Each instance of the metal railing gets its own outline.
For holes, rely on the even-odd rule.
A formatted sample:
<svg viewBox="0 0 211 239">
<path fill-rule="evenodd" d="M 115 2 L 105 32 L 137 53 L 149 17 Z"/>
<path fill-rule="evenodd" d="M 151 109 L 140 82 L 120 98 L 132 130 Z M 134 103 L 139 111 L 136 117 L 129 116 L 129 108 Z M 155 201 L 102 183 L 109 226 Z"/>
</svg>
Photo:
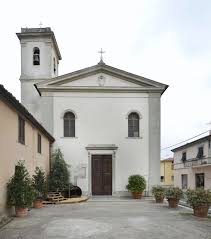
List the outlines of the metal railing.
<svg viewBox="0 0 211 239">
<path fill-rule="evenodd" d="M 194 158 L 188 159 L 183 162 L 179 163 L 175 163 L 174 165 L 174 169 L 188 168 L 193 167 L 205 165 L 210 165 L 211 163 L 211 157 L 205 157 L 201 158 Z"/>
</svg>

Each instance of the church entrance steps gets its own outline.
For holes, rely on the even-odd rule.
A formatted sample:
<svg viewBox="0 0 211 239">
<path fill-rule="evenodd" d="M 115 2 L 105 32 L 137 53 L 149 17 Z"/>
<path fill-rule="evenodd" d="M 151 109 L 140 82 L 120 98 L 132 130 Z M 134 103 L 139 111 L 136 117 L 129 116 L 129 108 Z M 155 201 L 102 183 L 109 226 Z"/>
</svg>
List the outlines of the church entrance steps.
<svg viewBox="0 0 211 239">
<path fill-rule="evenodd" d="M 85 202 L 90 198 L 86 196 L 80 196 L 82 197 L 72 198 L 65 198 L 62 200 L 56 202 L 50 201 L 45 201 L 42 203 L 47 204 L 69 204 L 76 203 Z"/>
</svg>

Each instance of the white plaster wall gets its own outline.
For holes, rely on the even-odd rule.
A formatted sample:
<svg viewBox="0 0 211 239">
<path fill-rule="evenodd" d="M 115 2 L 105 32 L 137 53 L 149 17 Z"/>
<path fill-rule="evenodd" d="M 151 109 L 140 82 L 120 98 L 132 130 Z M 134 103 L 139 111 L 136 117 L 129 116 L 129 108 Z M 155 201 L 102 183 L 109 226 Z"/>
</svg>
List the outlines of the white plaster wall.
<svg viewBox="0 0 211 239">
<path fill-rule="evenodd" d="M 187 160 L 190 159 L 195 159 L 197 155 L 198 151 L 198 147 L 203 146 L 204 148 L 204 154 L 205 158 L 209 157 L 210 153 L 210 150 L 208 141 L 206 139 L 206 141 L 198 143 L 195 144 L 190 146 L 185 149 L 177 150 L 179 151 L 174 152 L 174 185 L 180 187 L 182 187 L 181 176 L 183 174 L 187 174 L 188 176 L 188 187 L 192 189 L 195 189 L 195 174 L 198 173 L 204 173 L 205 175 L 205 189 L 211 189 L 211 166 L 205 165 L 199 166 L 196 168 L 192 167 L 188 167 L 184 168 L 184 165 L 181 160 L 183 151 L 184 153 L 185 151 L 187 156 Z M 210 159 L 208 159 L 209 161 L 210 163 Z"/>
<path fill-rule="evenodd" d="M 175 167 L 179 167 L 179 163 L 180 164 L 182 163 L 181 158 L 182 160 L 182 153 L 185 152 L 186 152 L 187 161 L 189 159 L 195 159 L 197 155 L 198 151 L 198 148 L 201 146 L 203 146 L 204 150 L 204 156 L 207 157 L 208 157 L 209 148 L 208 145 L 208 141 L 204 141 L 204 142 L 197 143 L 188 147 L 185 149 L 177 150 L 179 151 L 174 152 L 174 164 L 177 166 Z M 176 165 L 178 164 L 178 166 Z"/>
<path fill-rule="evenodd" d="M 211 166 L 202 166 L 204 167 L 194 168 L 183 168 L 178 170 L 174 170 L 174 186 L 182 187 L 182 181 L 181 176 L 182 178 L 182 174 L 187 174 L 188 176 L 188 188 L 193 189 L 195 189 L 195 174 L 204 173 L 205 177 L 205 183 L 204 187 L 207 191 L 207 189 L 211 189 Z"/>
<path fill-rule="evenodd" d="M 34 117 L 40 122 L 41 122 L 41 116 L 40 103 L 41 99 L 37 91 L 33 85 L 41 81 L 37 80 L 33 80 L 27 79 L 29 80 L 21 80 L 21 102 Z"/>
<path fill-rule="evenodd" d="M 52 117 L 52 98 L 48 99 L 41 99 L 37 91 L 34 86 L 34 84 L 41 82 L 46 79 L 48 79 L 52 77 L 56 77 L 58 74 L 58 57 L 55 51 L 52 41 L 49 37 L 38 37 L 34 38 L 21 39 L 21 74 L 20 78 L 21 84 L 21 102 L 37 120 L 45 126 L 47 130 L 51 133 L 53 132 Z M 33 65 L 33 48 L 37 46 L 40 50 L 40 65 Z M 53 66 L 53 60 L 54 56 L 56 60 L 56 73 L 54 73 Z"/>
<path fill-rule="evenodd" d="M 50 39 L 41 38 L 39 39 L 22 39 L 21 42 L 21 79 L 45 78 L 49 78 L 51 75 L 51 71 L 52 67 L 51 62 L 52 64 L 52 47 Z M 40 65 L 33 65 L 33 48 L 37 46 L 40 50 Z"/>
<path fill-rule="evenodd" d="M 115 192 L 124 191 L 129 175 L 137 173 L 143 175 L 148 179 L 149 171 L 149 151 L 148 128 L 149 121 L 148 118 L 148 94 L 119 94 L 115 93 L 111 94 L 105 93 L 54 93 L 54 136 L 56 139 L 55 147 L 59 146 L 64 154 L 65 160 L 71 165 L 72 171 L 80 164 L 88 166 L 88 153 L 85 147 L 89 144 L 114 144 L 118 146 L 115 162 L 115 188 L 113 189 Z M 63 138 L 63 112 L 67 110 L 69 109 L 76 113 L 76 138 Z M 140 111 L 142 118 L 140 121 L 140 138 L 128 138 L 128 128 L 127 113 L 132 110 Z M 88 176 L 84 179 L 81 179 L 79 185 L 86 193 L 88 190 Z M 156 170 L 159 171 L 159 164 Z"/>
<path fill-rule="evenodd" d="M 149 149 L 148 147 L 149 153 L 149 175 L 148 173 L 149 181 L 149 188 L 150 190 L 152 186 L 160 184 L 160 94 L 151 94 L 153 93 L 149 94 L 148 103 L 148 107 L 149 135 Z"/>
<path fill-rule="evenodd" d="M 104 78 L 104 86 L 129 87 L 139 87 L 141 86 L 134 83 L 120 79 L 116 77 L 107 74 L 101 73 L 99 73 L 94 75 L 86 77 L 85 77 L 82 79 L 73 80 L 73 81 L 62 84 L 64 86 L 99 86 L 99 81 L 98 77 L 101 76 L 105 77 Z"/>
</svg>

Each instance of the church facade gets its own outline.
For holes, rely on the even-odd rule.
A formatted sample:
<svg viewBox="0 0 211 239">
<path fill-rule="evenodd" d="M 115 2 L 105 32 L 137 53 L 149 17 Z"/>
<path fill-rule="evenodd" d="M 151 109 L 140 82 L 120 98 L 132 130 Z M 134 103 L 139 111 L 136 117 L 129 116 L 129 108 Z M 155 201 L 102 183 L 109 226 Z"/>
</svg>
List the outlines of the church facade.
<svg viewBox="0 0 211 239">
<path fill-rule="evenodd" d="M 54 34 L 50 28 L 24 28 L 17 35 L 21 44 L 21 100 L 24 105 L 55 138 L 54 148 L 59 147 L 63 152 L 65 161 L 70 165 L 71 177 L 71 182 L 81 187 L 84 194 L 93 195 L 126 195 L 127 191 L 125 187 L 129 176 L 133 174 L 141 174 L 146 178 L 147 184 L 146 191 L 150 191 L 151 186 L 160 184 L 160 98 L 168 86 L 164 84 L 106 65 L 102 60 L 96 65 L 63 75 L 58 76 L 58 67 L 61 56 Z"/>
</svg>

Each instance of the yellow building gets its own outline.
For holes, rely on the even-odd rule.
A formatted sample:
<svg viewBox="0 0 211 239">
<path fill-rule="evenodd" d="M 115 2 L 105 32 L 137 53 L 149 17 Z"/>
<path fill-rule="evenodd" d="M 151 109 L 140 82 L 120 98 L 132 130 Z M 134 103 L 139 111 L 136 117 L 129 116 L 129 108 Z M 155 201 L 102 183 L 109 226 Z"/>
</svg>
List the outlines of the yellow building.
<svg viewBox="0 0 211 239">
<path fill-rule="evenodd" d="M 168 159 L 161 160 L 160 163 L 160 175 L 161 177 L 160 176 L 161 185 L 172 185 L 174 184 L 174 180 L 173 163 L 173 158 L 166 158 Z"/>
</svg>

